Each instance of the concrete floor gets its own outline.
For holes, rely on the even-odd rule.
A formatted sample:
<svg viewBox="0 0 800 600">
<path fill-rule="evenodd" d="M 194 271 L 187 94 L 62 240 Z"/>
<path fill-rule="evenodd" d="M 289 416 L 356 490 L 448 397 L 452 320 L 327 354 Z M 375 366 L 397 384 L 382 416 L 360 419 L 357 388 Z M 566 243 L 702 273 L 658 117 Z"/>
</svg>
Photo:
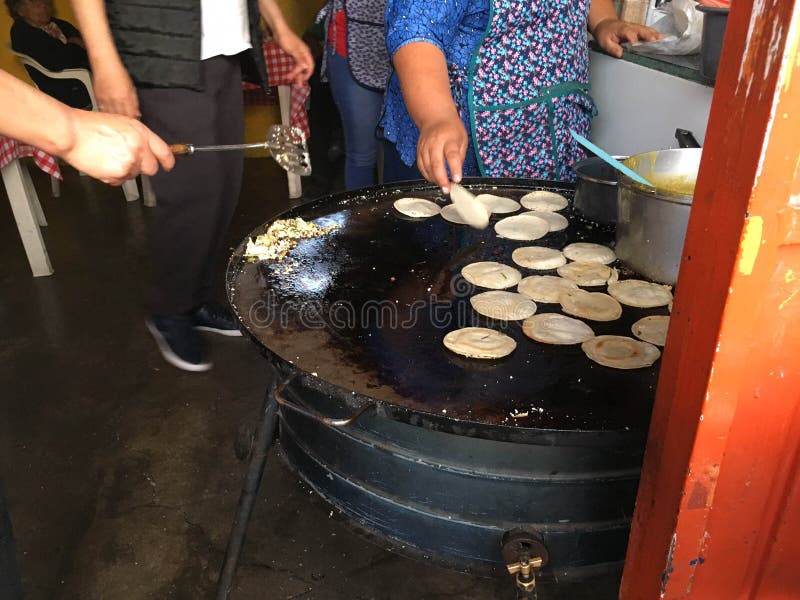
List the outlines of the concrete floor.
<svg viewBox="0 0 800 600">
<path fill-rule="evenodd" d="M 37 170 L 31 169 L 48 221 L 45 236 L 55 275 L 32 279 L 6 198 L 0 198 L 0 473 L 7 489 L 25 597 L 34 600 L 70 599 L 211 598 L 239 493 L 244 467 L 233 454 L 236 427 L 257 411 L 268 382 L 264 360 L 245 338 L 208 338 L 215 369 L 205 374 L 187 374 L 164 364 L 143 325 L 148 259 L 146 239 L 150 211 L 139 202 L 126 204 L 121 191 L 80 176 L 66 167 L 61 199 L 50 199 L 48 180 Z M 395 555 L 355 534 L 339 514 L 296 479 L 274 450 L 270 456 L 238 572 L 233 599 L 407 600 L 515 598 L 510 579 L 484 580 Z M 267 159 L 248 159 L 242 200 L 229 234 L 230 246 L 287 204 L 283 174 Z M 610 577 L 580 585 L 542 585 L 540 599 L 615 598 L 618 581 Z"/>
</svg>

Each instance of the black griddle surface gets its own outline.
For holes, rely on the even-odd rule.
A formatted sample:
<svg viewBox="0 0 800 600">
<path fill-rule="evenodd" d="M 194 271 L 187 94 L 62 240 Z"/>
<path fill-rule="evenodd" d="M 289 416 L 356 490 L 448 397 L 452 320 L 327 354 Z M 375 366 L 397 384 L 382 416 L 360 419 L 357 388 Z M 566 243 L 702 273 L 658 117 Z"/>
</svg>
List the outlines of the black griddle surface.
<svg viewBox="0 0 800 600">
<path fill-rule="evenodd" d="M 338 223 L 342 228 L 324 238 L 301 241 L 283 263 L 249 262 L 241 257 L 246 240 L 235 250 L 228 267 L 228 287 L 231 304 L 251 336 L 276 357 L 337 387 L 416 413 L 482 424 L 560 430 L 646 432 L 655 391 L 659 361 L 652 368 L 623 371 L 596 365 L 585 356 L 579 345 L 562 347 L 537 343 L 523 335 L 520 322 L 495 322 L 472 311 L 468 297 L 482 291 L 467 283 L 459 274 L 463 265 L 489 259 L 516 267 L 525 276 L 555 272 L 535 272 L 513 264 L 511 251 L 527 244 L 559 248 L 578 240 L 613 245 L 613 229 L 582 220 L 570 207 L 563 212 L 571 226 L 534 242 L 518 242 L 497 237 L 492 224 L 484 231 L 450 223 L 437 216 L 426 220 L 407 219 L 393 209 L 394 200 L 407 196 L 428 198 L 443 205 L 447 202 L 435 187 L 415 182 L 326 197 L 285 213 L 276 218 L 300 217 L 321 224 Z M 449 352 L 441 343 L 445 333 L 464 326 L 489 326 L 511 335 L 519 345 L 510 356 L 500 360 L 468 359 Z M 551 189 L 572 198 L 571 185 L 525 180 L 479 179 L 464 182 L 474 193 L 495 193 L 516 199 L 534 189 Z M 630 326 L 638 319 L 649 314 L 667 314 L 666 309 L 642 310 L 624 306 L 622 319 L 609 323 L 587 321 L 597 334 L 631 335 Z M 539 303 L 537 312 L 561 312 L 558 305 Z M 269 223 L 256 228 L 250 236 L 261 234 Z M 621 278 L 636 276 L 622 269 Z"/>
</svg>

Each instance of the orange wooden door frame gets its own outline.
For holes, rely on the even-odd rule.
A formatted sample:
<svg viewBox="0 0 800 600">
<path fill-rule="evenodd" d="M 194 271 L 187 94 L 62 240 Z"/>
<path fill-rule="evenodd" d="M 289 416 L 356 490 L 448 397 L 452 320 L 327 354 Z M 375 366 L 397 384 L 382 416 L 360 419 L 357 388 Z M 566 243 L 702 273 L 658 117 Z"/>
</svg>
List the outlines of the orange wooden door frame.
<svg viewBox="0 0 800 600">
<path fill-rule="evenodd" d="M 694 598 L 705 600 L 800 598 L 800 390 L 800 18 L 800 0 L 734 0 L 732 6 L 685 246 L 670 329 L 661 371 L 620 594 L 621 599 Z"/>
</svg>

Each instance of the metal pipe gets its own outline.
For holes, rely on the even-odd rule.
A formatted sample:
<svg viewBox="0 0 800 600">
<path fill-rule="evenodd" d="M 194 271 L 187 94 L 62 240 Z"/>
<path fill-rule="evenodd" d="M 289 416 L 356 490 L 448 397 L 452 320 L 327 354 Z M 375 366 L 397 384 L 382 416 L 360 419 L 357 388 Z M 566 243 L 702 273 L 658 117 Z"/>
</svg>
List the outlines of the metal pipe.
<svg viewBox="0 0 800 600">
<path fill-rule="evenodd" d="M 278 404 L 275 399 L 277 373 L 276 373 L 265 397 L 260 421 L 256 430 L 252 454 L 244 480 L 237 509 L 228 542 L 221 572 L 218 582 L 216 600 L 227 600 L 230 592 L 249 521 L 259 488 L 269 448 L 275 436 L 278 410 Z"/>
</svg>

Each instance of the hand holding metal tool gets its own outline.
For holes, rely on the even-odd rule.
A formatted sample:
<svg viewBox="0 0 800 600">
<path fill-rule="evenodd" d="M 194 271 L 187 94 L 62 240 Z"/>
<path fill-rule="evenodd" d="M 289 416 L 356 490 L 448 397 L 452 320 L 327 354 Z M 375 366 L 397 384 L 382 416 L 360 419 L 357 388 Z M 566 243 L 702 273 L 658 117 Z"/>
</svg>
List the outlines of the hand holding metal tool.
<svg viewBox="0 0 800 600">
<path fill-rule="evenodd" d="M 196 146 L 192 144 L 173 144 L 169 146 L 174 155 L 192 155 L 197 152 L 242 150 L 249 149 L 267 149 L 278 164 L 288 172 L 304 176 L 311 175 L 311 166 L 305 136 L 301 128 L 284 125 L 274 125 L 269 128 L 266 141 L 257 143 L 230 145 L 202 146 Z"/>
</svg>

